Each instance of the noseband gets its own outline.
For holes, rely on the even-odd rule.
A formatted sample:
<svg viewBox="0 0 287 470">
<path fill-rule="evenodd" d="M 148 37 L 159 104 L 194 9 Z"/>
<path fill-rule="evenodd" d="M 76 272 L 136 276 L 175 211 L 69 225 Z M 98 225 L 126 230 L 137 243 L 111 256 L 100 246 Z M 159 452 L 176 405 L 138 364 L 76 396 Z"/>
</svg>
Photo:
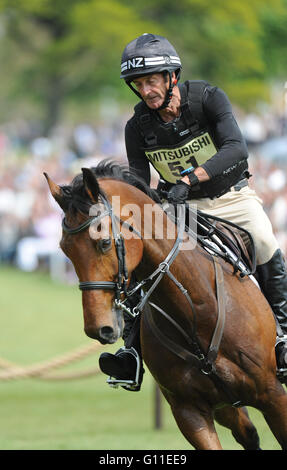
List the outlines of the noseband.
<svg viewBox="0 0 287 470">
<path fill-rule="evenodd" d="M 79 289 L 83 291 L 90 290 L 111 290 L 115 291 L 115 299 L 120 300 L 121 293 L 126 293 L 128 278 L 128 271 L 126 266 L 125 253 L 126 255 L 124 239 L 118 228 L 120 224 L 125 225 L 141 239 L 141 234 L 131 225 L 124 221 L 123 221 L 114 214 L 112 206 L 108 200 L 101 194 L 101 200 L 105 207 L 105 211 L 98 215 L 90 218 L 75 228 L 71 228 L 66 225 L 65 219 L 63 218 L 62 227 L 65 232 L 71 235 L 77 234 L 84 231 L 93 224 L 99 221 L 105 216 L 109 216 L 111 220 L 112 232 L 115 243 L 116 252 L 118 261 L 118 268 L 117 281 L 85 281 L 79 283 Z"/>
</svg>

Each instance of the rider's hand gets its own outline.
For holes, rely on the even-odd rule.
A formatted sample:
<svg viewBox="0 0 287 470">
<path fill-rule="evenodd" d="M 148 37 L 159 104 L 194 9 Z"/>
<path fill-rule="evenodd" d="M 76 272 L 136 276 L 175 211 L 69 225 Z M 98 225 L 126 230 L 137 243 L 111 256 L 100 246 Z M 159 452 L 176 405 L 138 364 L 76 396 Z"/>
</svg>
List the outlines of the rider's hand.
<svg viewBox="0 0 287 470">
<path fill-rule="evenodd" d="M 182 181 L 180 181 L 171 188 L 168 193 L 167 198 L 168 202 L 172 204 L 183 204 L 188 198 L 190 190 L 190 185 L 185 183 Z"/>
</svg>

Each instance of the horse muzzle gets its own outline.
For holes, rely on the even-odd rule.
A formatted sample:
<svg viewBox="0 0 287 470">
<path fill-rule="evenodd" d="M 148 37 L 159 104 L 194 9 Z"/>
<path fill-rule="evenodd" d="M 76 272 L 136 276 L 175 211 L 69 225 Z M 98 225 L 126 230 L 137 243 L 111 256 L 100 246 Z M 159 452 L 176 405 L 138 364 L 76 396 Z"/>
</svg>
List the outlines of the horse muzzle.
<svg viewBox="0 0 287 470">
<path fill-rule="evenodd" d="M 120 329 L 118 328 L 114 328 L 110 326 L 106 325 L 96 329 L 92 327 L 88 326 L 85 326 L 84 330 L 86 335 L 91 338 L 97 340 L 102 344 L 112 344 L 116 342 L 120 337 Z"/>
<path fill-rule="evenodd" d="M 119 309 L 112 307 L 111 309 L 99 311 L 99 310 L 94 314 L 84 309 L 84 330 L 86 335 L 91 338 L 97 340 L 102 344 L 112 344 L 116 342 L 121 336 L 123 331 L 123 320 L 122 313 Z"/>
</svg>

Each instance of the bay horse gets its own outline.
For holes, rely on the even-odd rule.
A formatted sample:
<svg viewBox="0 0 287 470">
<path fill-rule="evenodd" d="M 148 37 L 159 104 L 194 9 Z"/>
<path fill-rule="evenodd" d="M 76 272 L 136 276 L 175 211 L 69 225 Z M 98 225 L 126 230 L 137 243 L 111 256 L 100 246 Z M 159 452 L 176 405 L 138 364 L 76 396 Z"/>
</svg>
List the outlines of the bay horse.
<svg viewBox="0 0 287 470">
<path fill-rule="evenodd" d="M 235 439 L 245 449 L 260 449 L 258 434 L 247 413 L 246 406 L 254 407 L 262 412 L 268 425 L 282 448 L 287 450 L 287 394 L 276 376 L 275 340 L 276 336 L 275 322 L 270 306 L 258 287 L 248 276 L 240 277 L 225 260 L 217 259 L 197 244 L 190 250 L 177 250 L 179 227 L 175 227 L 174 236 L 157 237 L 153 213 L 155 209 L 161 214 L 165 230 L 171 222 L 160 206 L 153 190 L 131 172 L 117 164 L 103 161 L 95 168 L 85 168 L 75 177 L 70 185 L 59 186 L 45 173 L 51 193 L 64 212 L 63 233 L 60 246 L 72 262 L 80 282 L 82 297 L 85 334 L 103 344 L 114 344 L 121 336 L 123 329 L 123 314 L 120 301 L 128 291 L 131 275 L 134 271 L 140 284 L 148 295 L 149 305 L 141 314 L 141 343 L 143 359 L 169 404 L 179 429 L 192 446 L 198 450 L 218 450 L 222 449 L 215 427 L 214 420 L 231 430 Z M 226 321 L 219 325 L 220 303 L 225 305 Z M 114 213 L 111 202 L 116 196 L 119 206 L 119 216 Z M 219 299 L 218 283 L 224 283 L 224 295 Z M 207 360 L 214 351 L 209 345 L 217 346 L 211 362 Z M 147 226 L 150 230 L 150 236 L 143 236 Z M 214 345 L 214 336 L 221 336 Z M 90 213 L 93 207 L 97 208 L 96 213 Z M 153 284 L 150 289 L 146 280 Z M 218 279 L 216 271 L 222 275 Z"/>
</svg>

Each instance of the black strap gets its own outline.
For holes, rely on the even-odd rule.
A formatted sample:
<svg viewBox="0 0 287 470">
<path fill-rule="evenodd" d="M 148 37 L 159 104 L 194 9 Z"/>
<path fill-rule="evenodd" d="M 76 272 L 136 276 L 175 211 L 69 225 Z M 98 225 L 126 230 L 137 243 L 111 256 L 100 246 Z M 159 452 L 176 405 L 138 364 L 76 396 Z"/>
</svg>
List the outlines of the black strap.
<svg viewBox="0 0 287 470">
<path fill-rule="evenodd" d="M 83 291 L 86 290 L 114 290 L 117 285 L 117 283 L 110 281 L 87 281 L 83 282 L 80 282 L 79 285 L 79 289 Z"/>
<path fill-rule="evenodd" d="M 181 109 L 187 128 L 190 130 L 191 134 L 196 134 L 206 126 L 207 122 L 203 110 L 203 94 L 208 82 L 200 80 L 196 80 L 192 81 L 187 81 L 183 84 L 180 85 L 180 90 L 182 102 L 181 105 Z M 145 140 L 145 145 L 149 148 L 155 147 L 157 144 L 157 136 L 154 130 L 152 122 L 152 114 L 142 101 L 136 105 L 134 109 L 135 113 L 138 118 L 138 122 Z"/>
<path fill-rule="evenodd" d="M 187 126 L 190 130 L 192 134 L 197 133 L 202 128 L 206 121 L 203 110 L 203 94 L 208 82 L 201 80 L 195 80 L 191 81 L 186 81 L 183 86 L 180 87 L 182 98 L 181 110 Z"/>
<path fill-rule="evenodd" d="M 146 113 L 139 116 L 139 123 L 144 136 L 146 147 L 153 147 L 157 145 L 157 137 L 153 130 L 152 121 L 150 113 Z"/>
</svg>

